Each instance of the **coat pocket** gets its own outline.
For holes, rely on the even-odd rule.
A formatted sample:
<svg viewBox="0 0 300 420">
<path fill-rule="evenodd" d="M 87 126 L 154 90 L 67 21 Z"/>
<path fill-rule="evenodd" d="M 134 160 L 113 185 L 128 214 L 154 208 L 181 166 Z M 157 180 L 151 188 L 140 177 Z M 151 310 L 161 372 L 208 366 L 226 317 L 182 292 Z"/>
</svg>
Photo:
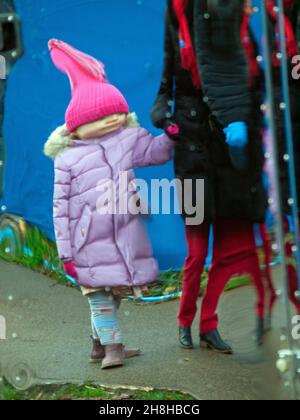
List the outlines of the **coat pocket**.
<svg viewBox="0 0 300 420">
<path fill-rule="evenodd" d="M 92 219 L 92 213 L 88 205 L 87 204 L 84 208 L 82 215 L 78 223 L 77 223 L 74 235 L 74 246 L 77 252 L 78 252 L 83 248 L 86 243 L 87 242 L 90 228 Z"/>
<path fill-rule="evenodd" d="M 196 138 L 202 137 L 202 128 L 206 138 L 207 132 L 205 131 L 202 123 L 207 117 L 206 113 L 206 109 L 203 104 L 198 97 L 189 97 L 183 96 L 179 98 L 176 98 L 175 109 L 174 115 L 176 123 L 180 126 L 181 130 L 186 134 L 189 139 L 191 136 L 196 135 Z"/>
<path fill-rule="evenodd" d="M 189 177 L 200 173 L 209 174 L 212 172 L 211 159 L 207 147 L 204 145 L 185 142 L 187 143 L 179 143 L 175 150 L 175 156 L 174 160 L 176 173 L 185 177 Z"/>
</svg>

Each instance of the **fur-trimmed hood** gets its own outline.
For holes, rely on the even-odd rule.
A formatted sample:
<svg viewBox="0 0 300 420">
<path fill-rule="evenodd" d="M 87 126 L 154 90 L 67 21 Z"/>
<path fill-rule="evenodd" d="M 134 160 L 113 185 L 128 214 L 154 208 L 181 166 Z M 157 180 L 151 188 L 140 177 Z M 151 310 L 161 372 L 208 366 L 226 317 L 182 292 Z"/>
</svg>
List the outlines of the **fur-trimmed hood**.
<svg viewBox="0 0 300 420">
<path fill-rule="evenodd" d="M 44 153 L 48 158 L 54 159 L 60 154 L 72 146 L 73 139 L 70 135 L 67 129 L 66 124 L 60 126 L 51 134 L 44 147 Z M 134 113 L 130 113 L 127 117 L 126 127 L 139 127 L 140 125 L 138 121 L 137 115 Z"/>
<path fill-rule="evenodd" d="M 66 123 L 65 125 L 60 126 L 51 134 L 44 147 L 44 154 L 48 157 L 54 159 L 61 153 L 68 148 L 71 147 L 72 141 L 72 140 L 66 127 Z"/>
</svg>

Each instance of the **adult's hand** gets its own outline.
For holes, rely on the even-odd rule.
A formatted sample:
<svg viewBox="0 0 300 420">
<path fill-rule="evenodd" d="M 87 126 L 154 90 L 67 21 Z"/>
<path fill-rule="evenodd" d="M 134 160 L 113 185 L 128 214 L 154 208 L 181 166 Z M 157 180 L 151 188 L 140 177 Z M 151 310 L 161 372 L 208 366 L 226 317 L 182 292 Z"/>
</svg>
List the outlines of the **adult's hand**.
<svg viewBox="0 0 300 420">
<path fill-rule="evenodd" d="M 224 129 L 224 132 L 226 136 L 226 142 L 229 147 L 229 152 L 232 163 L 235 168 L 239 170 L 246 170 L 248 162 L 247 157 L 247 146 L 249 141 L 248 134 L 248 128 L 245 122 L 234 122 Z"/>
</svg>

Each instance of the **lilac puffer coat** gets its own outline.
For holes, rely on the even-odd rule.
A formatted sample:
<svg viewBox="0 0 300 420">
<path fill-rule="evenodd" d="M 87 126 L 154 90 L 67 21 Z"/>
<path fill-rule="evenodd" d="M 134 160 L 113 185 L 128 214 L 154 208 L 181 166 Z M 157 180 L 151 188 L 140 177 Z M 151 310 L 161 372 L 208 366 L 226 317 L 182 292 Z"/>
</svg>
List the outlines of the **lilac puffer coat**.
<svg viewBox="0 0 300 420">
<path fill-rule="evenodd" d="M 72 259 L 79 275 L 78 281 L 80 285 L 90 288 L 132 286 L 141 286 L 156 280 L 158 273 L 158 267 L 156 262 L 153 258 L 153 252 L 142 222 L 139 216 L 131 214 L 103 214 L 101 205 L 106 206 L 105 198 L 101 195 L 105 194 L 105 190 L 101 190 L 101 182 L 113 181 L 118 192 L 120 188 L 120 172 L 126 172 L 128 183 L 125 187 L 131 186 L 135 179 L 134 168 L 163 164 L 171 159 L 174 143 L 165 134 L 155 138 L 144 129 L 139 127 L 123 129 L 94 140 L 72 141 L 71 147 L 56 157 L 55 163 L 54 222 L 58 251 L 61 259 Z M 122 187 L 120 198 L 128 201 L 136 192 L 129 192 Z"/>
</svg>

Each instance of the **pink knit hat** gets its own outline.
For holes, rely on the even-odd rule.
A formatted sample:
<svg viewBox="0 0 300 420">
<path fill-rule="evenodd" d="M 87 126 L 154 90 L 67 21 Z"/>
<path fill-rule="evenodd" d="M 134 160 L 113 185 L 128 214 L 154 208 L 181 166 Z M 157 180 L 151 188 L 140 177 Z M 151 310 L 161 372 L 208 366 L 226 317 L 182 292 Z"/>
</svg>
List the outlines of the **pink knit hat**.
<svg viewBox="0 0 300 420">
<path fill-rule="evenodd" d="M 105 72 L 103 64 L 94 58 L 79 51 L 67 44 L 61 41 L 53 39 L 49 41 L 49 46 L 51 57 L 56 67 L 64 73 L 68 75 L 71 85 L 72 93 L 72 99 L 69 105 L 65 116 L 67 128 L 70 133 L 74 131 L 79 127 L 85 124 L 90 123 L 114 114 L 129 114 L 130 110 L 126 100 L 119 90 L 108 82 Z"/>
</svg>

